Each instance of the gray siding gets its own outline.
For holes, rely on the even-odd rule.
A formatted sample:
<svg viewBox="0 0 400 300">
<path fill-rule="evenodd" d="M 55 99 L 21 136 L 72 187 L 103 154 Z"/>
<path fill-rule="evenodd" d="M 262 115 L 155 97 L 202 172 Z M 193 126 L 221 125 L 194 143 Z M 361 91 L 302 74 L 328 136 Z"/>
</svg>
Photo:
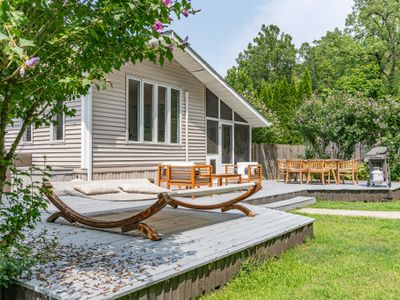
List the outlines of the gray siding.
<svg viewBox="0 0 400 300">
<path fill-rule="evenodd" d="M 189 92 L 189 160 L 199 162 L 205 162 L 206 157 L 205 120 L 205 89 L 203 84 L 176 62 L 166 64 L 162 67 L 149 62 L 145 62 L 134 65 L 128 64 L 108 76 L 113 86 L 103 90 L 93 90 L 93 123 L 92 127 L 93 141 L 93 168 L 118 167 L 149 167 L 156 166 L 160 161 L 185 160 L 185 121 L 186 110 L 184 96 L 185 91 Z M 181 89 L 182 116 L 181 129 L 181 144 L 177 145 L 133 143 L 126 141 L 126 79 L 128 75 L 160 83 Z"/>
<path fill-rule="evenodd" d="M 80 168 L 81 150 L 81 100 L 76 100 L 67 104 L 68 106 L 76 110 L 76 115 L 73 117 L 65 117 L 65 135 L 64 142 L 51 142 L 51 133 L 49 127 L 44 127 L 33 129 L 33 143 L 24 143 L 22 141 L 17 149 L 17 154 L 24 153 L 32 153 L 32 163 L 35 165 L 42 165 L 45 156 L 48 165 L 53 167 Z M 15 138 L 19 131 L 20 127 L 19 123 L 14 127 L 9 127 L 6 139 L 6 147 L 8 148 Z"/>
</svg>

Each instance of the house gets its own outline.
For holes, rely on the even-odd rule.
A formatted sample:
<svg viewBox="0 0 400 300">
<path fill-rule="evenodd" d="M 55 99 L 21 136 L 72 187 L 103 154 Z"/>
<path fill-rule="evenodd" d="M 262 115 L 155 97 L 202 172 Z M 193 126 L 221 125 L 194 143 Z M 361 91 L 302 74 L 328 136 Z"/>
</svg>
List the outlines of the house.
<svg viewBox="0 0 400 300">
<path fill-rule="evenodd" d="M 196 53 L 190 46 L 183 51 L 179 49 L 174 51 L 174 61 L 161 66 L 145 61 L 134 65 L 129 63 L 108 75 L 113 85 L 103 90 L 91 89 L 87 96 L 67 104 L 76 111 L 75 117 L 56 116 L 58 122 L 57 126 L 28 129 L 18 150 L 19 154 L 31 153 L 33 165 L 43 164 L 44 157 L 55 173 L 65 178 L 100 179 L 154 177 L 157 165 L 164 161 L 189 161 L 212 164 L 221 172 L 221 164 L 251 160 L 251 128 L 269 126 L 268 121 L 247 101 L 225 82 L 223 78 Z M 8 142 L 17 133 L 17 128 L 9 128 Z M 171 31 L 171 37 L 177 39 L 176 35 Z"/>
</svg>

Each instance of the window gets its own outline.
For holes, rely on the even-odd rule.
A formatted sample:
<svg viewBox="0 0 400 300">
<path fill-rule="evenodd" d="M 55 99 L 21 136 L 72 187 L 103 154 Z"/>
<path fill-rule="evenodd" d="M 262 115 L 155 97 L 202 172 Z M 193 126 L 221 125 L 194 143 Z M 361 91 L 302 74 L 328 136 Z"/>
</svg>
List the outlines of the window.
<svg viewBox="0 0 400 300">
<path fill-rule="evenodd" d="M 207 154 L 218 154 L 218 121 L 211 120 L 207 120 Z"/>
<path fill-rule="evenodd" d="M 140 141 L 140 133 L 139 135 L 140 129 L 140 82 L 136 80 L 129 79 L 128 90 L 128 112 L 129 110 L 128 117 L 128 139 L 131 141 Z"/>
<path fill-rule="evenodd" d="M 167 100 L 167 88 L 165 87 L 159 86 L 158 89 L 158 103 L 157 110 L 158 116 L 157 114 L 158 120 L 158 142 L 165 142 L 166 140 L 166 116 L 167 106 L 166 108 Z"/>
<path fill-rule="evenodd" d="M 221 100 L 220 103 L 220 118 L 223 119 L 228 120 L 232 120 L 232 109 L 226 104 Z"/>
<path fill-rule="evenodd" d="M 238 122 L 242 122 L 246 123 L 248 122 L 237 113 L 235 111 L 234 116 L 234 120 Z"/>
<path fill-rule="evenodd" d="M 173 89 L 171 89 L 171 128 L 171 143 L 179 143 L 180 135 L 179 137 L 180 127 L 180 117 L 179 119 L 180 113 L 180 91 Z"/>
<path fill-rule="evenodd" d="M 127 107 L 128 111 L 127 115 L 128 135 L 128 141 L 157 143 L 180 143 L 181 135 L 181 90 L 159 85 L 155 83 L 144 82 L 139 80 L 128 78 L 127 81 Z"/>
<path fill-rule="evenodd" d="M 51 124 L 51 137 L 52 141 L 63 141 L 64 139 L 64 114 L 62 113 L 57 113 L 55 117 L 54 118 L 54 122 L 55 120 L 56 124 Z"/>
<path fill-rule="evenodd" d="M 206 89 L 206 116 L 208 117 L 217 118 L 219 117 L 218 112 L 218 97 L 210 91 L 211 90 Z"/>
<path fill-rule="evenodd" d="M 26 143 L 32 143 L 33 139 L 33 129 L 32 125 L 28 125 L 28 126 L 23 136 L 22 137 L 22 141 Z"/>
<path fill-rule="evenodd" d="M 152 84 L 144 83 L 144 95 L 143 100 L 144 98 L 144 106 L 143 104 L 144 111 L 143 116 L 144 122 L 143 120 L 144 128 L 144 141 L 153 141 L 153 100 L 154 88 Z"/>
<path fill-rule="evenodd" d="M 246 162 L 250 160 L 250 129 L 248 125 L 236 124 L 234 126 L 234 140 L 236 141 L 234 147 L 235 159 L 235 163 L 240 162 Z"/>
</svg>

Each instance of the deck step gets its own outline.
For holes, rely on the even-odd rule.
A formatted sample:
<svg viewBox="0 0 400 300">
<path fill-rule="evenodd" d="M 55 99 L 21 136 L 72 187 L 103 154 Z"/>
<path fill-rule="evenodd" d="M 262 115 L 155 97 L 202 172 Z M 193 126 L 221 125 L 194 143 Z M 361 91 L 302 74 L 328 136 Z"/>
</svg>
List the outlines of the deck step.
<svg viewBox="0 0 400 300">
<path fill-rule="evenodd" d="M 310 205 L 316 203 L 316 198 L 314 197 L 309 197 L 299 196 L 287 200 L 279 201 L 267 204 L 261 205 L 260 206 L 262 207 L 279 210 L 284 211 L 288 211 L 293 210 L 298 208 L 302 208 Z"/>
</svg>

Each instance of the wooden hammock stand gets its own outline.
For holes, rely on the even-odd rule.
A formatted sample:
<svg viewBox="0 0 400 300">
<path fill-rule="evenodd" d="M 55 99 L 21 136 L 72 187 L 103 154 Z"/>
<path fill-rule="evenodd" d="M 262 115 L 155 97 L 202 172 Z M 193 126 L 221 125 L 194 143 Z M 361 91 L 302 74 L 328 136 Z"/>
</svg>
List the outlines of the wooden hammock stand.
<svg viewBox="0 0 400 300">
<path fill-rule="evenodd" d="M 69 206 L 54 192 L 52 184 L 48 182 L 45 185 L 47 198 L 59 211 L 54 213 L 47 218 L 46 222 L 55 222 L 60 216 L 71 223 L 78 223 L 90 227 L 102 229 L 111 228 L 121 228 L 121 232 L 126 232 L 137 229 L 143 232 L 150 240 L 157 241 L 162 239 L 150 225 L 142 222 L 157 213 L 168 205 L 174 208 L 181 206 L 185 208 L 206 210 L 219 209 L 223 212 L 234 209 L 241 211 L 249 217 L 255 216 L 249 209 L 237 203 L 239 203 L 249 197 L 261 189 L 260 185 L 256 183 L 240 184 L 234 187 L 228 186 L 198 190 L 185 190 L 166 192 L 158 194 L 157 199 L 153 204 L 140 212 L 127 218 L 116 221 L 112 221 L 100 220 L 83 214 L 76 211 Z M 187 201 L 174 198 L 175 197 L 200 196 L 224 193 L 242 189 L 247 189 L 247 191 L 238 196 L 226 201 L 206 204 L 196 203 L 196 199 L 191 199 Z"/>
</svg>

